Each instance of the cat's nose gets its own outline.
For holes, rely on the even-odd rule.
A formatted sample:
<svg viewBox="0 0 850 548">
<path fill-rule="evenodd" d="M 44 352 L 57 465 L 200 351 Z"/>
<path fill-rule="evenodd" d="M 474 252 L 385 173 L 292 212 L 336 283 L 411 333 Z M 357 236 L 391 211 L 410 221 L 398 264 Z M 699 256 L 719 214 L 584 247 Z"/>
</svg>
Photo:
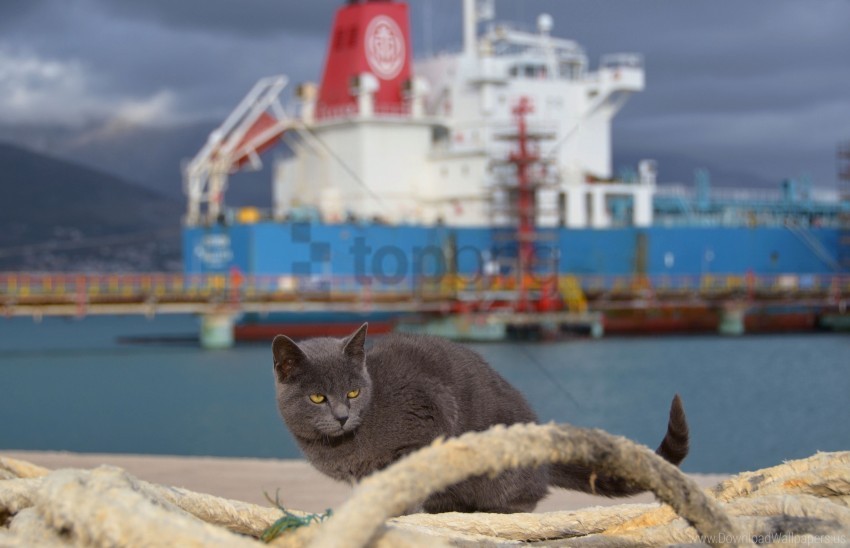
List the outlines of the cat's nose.
<svg viewBox="0 0 850 548">
<path fill-rule="evenodd" d="M 337 417 L 338 422 L 339 420 L 340 426 L 344 426 L 347 421 L 349 417 L 346 415 L 347 416 L 343 416 Z"/>
</svg>

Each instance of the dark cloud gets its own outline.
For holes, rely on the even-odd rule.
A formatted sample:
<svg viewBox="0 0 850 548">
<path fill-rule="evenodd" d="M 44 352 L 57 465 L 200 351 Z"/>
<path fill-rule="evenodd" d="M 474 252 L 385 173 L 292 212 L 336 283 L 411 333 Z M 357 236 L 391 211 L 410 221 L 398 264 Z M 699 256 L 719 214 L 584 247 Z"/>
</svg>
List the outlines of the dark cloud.
<svg viewBox="0 0 850 548">
<path fill-rule="evenodd" d="M 300 79 L 315 78 L 315 67 L 322 64 L 324 38 L 282 33 L 251 37 L 246 37 L 203 31 L 176 30 L 151 21 L 119 17 L 99 9 L 95 0 L 71 0 L 67 2 L 54 1 L 35 18 L 31 17 L 0 37 L 0 60 L 4 51 L 14 52 L 18 66 L 49 67 L 48 72 L 72 72 L 69 78 L 72 82 L 45 82 L 44 86 L 53 85 L 58 95 L 52 104 L 64 103 L 60 117 L 84 121 L 80 113 L 94 103 L 102 103 L 104 113 L 122 101 L 143 101 L 165 92 L 174 97 L 174 123 L 187 119 L 223 116 L 257 79 L 269 74 L 287 72 Z M 27 77 L 31 96 L 38 96 L 40 81 Z M 38 113 L 39 104 L 32 109 Z"/>
<path fill-rule="evenodd" d="M 0 28 L 7 28 L 17 24 L 19 20 L 41 7 L 47 0 L 5 0 L 0 3 Z"/>
<path fill-rule="evenodd" d="M 537 15 L 546 11 L 555 17 L 554 34 L 577 40 L 586 50 L 593 66 L 604 53 L 631 51 L 644 54 L 648 89 L 632 98 L 615 120 L 615 148 L 680 154 L 752 171 L 772 179 L 807 171 L 819 181 L 834 181 L 834 143 L 850 136 L 850 108 L 846 97 L 850 86 L 850 36 L 845 27 L 850 18 L 850 1 L 820 0 L 816 3 L 799 0 L 645 0 L 638 2 L 623 0 L 497 0 L 497 16 L 534 28 Z M 130 112 L 163 116 L 177 123 L 190 119 L 221 119 L 259 77 L 284 72 L 295 82 L 319 78 L 329 26 L 340 1 L 228 0 L 8 0 L 0 3 L 0 61 L 46 67 L 67 77 L 60 81 L 44 80 L 43 86 L 55 85 L 67 111 Z M 457 0 L 411 0 L 410 8 L 415 54 L 457 49 L 461 42 L 461 3 Z"/>
<path fill-rule="evenodd" d="M 286 31 L 301 34 L 318 33 L 323 34 L 327 31 L 328 23 L 340 2 L 333 0 L 290 1 L 284 0 L 252 0 L 248 2 L 236 2 L 228 0 L 95 0 L 100 8 L 120 18 L 143 19 L 171 28 L 185 30 L 223 31 L 249 37 Z"/>
<path fill-rule="evenodd" d="M 702 158 L 714 164 L 749 170 L 773 181 L 805 173 L 821 184 L 833 184 L 835 142 L 850 137 L 850 104 L 845 98 L 850 85 L 850 36 L 844 29 L 844 22 L 850 19 L 850 3 L 833 1 L 810 3 L 796 1 L 702 2 L 647 1 L 641 2 L 603 2 L 575 4 L 564 33 L 582 42 L 593 60 L 606 51 L 627 50 L 642 52 L 646 61 L 647 90 L 633 97 L 615 120 L 615 147 L 659 151 L 659 155 L 673 153 Z"/>
</svg>

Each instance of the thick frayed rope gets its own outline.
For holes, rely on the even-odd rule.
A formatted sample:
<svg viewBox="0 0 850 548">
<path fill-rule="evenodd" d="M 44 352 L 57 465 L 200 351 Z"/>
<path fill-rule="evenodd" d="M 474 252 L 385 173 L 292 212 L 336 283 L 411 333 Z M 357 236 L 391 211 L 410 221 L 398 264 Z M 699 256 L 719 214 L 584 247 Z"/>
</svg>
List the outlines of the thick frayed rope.
<svg viewBox="0 0 850 548">
<path fill-rule="evenodd" d="M 564 546 L 628 546 L 700 543 L 717 544 L 779 543 L 785 544 L 850 544 L 850 453 L 824 453 L 755 472 L 744 473 L 704 491 L 680 471 L 644 447 L 601 432 L 560 425 L 515 425 L 438 441 L 364 481 L 328 521 L 288 532 L 272 543 L 277 546 L 329 546 L 424 547 L 482 543 L 498 546 L 550 540 Z M 256 538 L 282 515 L 279 510 L 144 482 L 117 468 L 51 471 L 25 462 L 0 457 L 0 501 L 0 546 L 131 546 L 176 544 L 191 546 L 263 546 Z M 588 465 L 600 474 L 618 476 L 652 492 L 667 505 L 635 504 L 542 514 L 416 514 L 387 520 L 424 501 L 429 495 L 473 475 L 495 475 L 509 468 L 543 465 L 554 461 Z"/>
</svg>

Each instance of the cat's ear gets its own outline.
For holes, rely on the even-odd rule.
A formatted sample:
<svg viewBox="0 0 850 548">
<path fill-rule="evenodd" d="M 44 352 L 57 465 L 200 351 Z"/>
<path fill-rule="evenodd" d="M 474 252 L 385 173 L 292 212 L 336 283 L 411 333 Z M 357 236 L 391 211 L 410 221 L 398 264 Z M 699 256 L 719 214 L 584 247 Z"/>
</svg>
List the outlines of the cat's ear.
<svg viewBox="0 0 850 548">
<path fill-rule="evenodd" d="M 273 341 L 272 347 L 275 372 L 279 381 L 282 382 L 290 375 L 292 371 L 306 356 L 297 344 L 289 338 L 284 335 L 277 335 Z"/>
<path fill-rule="evenodd" d="M 344 344 L 343 351 L 346 356 L 354 360 L 361 362 L 365 359 L 365 350 L 364 348 L 368 326 L 368 323 L 364 323 L 354 334 L 345 339 Z"/>
</svg>

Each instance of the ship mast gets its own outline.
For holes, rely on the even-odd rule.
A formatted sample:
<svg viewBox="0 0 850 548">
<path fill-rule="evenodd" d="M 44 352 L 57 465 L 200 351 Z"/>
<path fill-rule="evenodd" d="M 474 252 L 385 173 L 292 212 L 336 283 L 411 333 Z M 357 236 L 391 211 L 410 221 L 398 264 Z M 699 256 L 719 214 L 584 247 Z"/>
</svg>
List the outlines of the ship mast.
<svg viewBox="0 0 850 548">
<path fill-rule="evenodd" d="M 535 190 L 532 185 L 529 169 L 530 163 L 539 161 L 539 155 L 529 150 L 528 135 L 526 118 L 533 110 L 527 98 L 523 96 L 513 110 L 517 126 L 516 151 L 510 155 L 510 161 L 516 166 L 517 178 L 517 212 L 518 264 L 519 290 L 517 302 L 518 311 L 524 312 L 530 309 L 529 294 L 530 289 L 529 279 L 533 272 L 533 265 L 535 253 Z"/>
<path fill-rule="evenodd" d="M 513 143 L 513 149 L 504 160 L 494 160 L 492 165 L 498 169 L 499 165 L 505 167 L 501 183 L 494 186 L 494 206 L 498 209 L 498 196 L 506 196 L 505 210 L 509 224 L 509 239 L 516 245 L 515 258 L 516 293 L 512 305 L 515 312 L 524 313 L 557 309 L 557 242 L 554 237 L 555 231 L 544 231 L 539 224 L 539 219 L 553 213 L 540 205 L 538 191 L 555 183 L 548 170 L 550 161 L 540 155 L 540 142 L 554 138 L 554 132 L 539 124 L 530 127 L 527 117 L 534 112 L 533 102 L 523 95 L 512 108 L 514 127 L 500 134 L 500 138 Z"/>
<path fill-rule="evenodd" d="M 463 0 L 463 33 L 464 55 L 468 57 L 473 57 L 477 56 L 477 28 L 476 5 L 476 0 Z"/>
</svg>

